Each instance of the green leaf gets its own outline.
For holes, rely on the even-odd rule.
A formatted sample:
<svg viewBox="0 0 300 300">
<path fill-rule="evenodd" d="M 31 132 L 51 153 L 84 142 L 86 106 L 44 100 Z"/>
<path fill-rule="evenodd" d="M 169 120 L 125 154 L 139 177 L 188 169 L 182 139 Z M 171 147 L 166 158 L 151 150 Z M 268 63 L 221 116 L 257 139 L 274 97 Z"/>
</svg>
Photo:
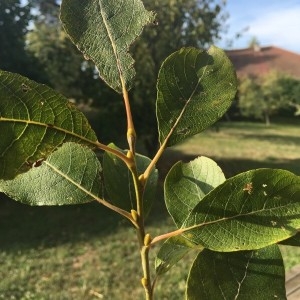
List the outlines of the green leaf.
<svg viewBox="0 0 300 300">
<path fill-rule="evenodd" d="M 39 84 L 17 74 L 13 74 L 8 72 L 0 71 L 0 130 L 1 134 L 0 153 L 0 178 L 5 179 L 11 179 L 18 174 L 28 171 L 31 164 L 40 159 L 45 159 L 48 155 L 65 142 L 70 142 L 93 143 L 98 140 L 84 116 L 77 108 L 61 95 L 45 85 Z"/>
<path fill-rule="evenodd" d="M 181 227 L 188 215 L 192 210 L 203 198 L 206 194 L 225 181 L 225 177 L 220 168 L 214 161 L 206 157 L 202 156 L 188 163 L 179 162 L 174 165 L 167 175 L 165 182 L 165 200 L 167 208 L 177 227 Z"/>
<path fill-rule="evenodd" d="M 279 243 L 279 244 L 284 245 L 291 246 L 295 246 L 299 247 L 300 245 L 300 232 L 297 232 L 295 235 L 287 239 L 280 242 Z"/>
<path fill-rule="evenodd" d="M 140 0 L 91 0 L 87 1 L 77 0 L 63 0 L 61 7 L 61 19 L 65 30 L 70 37 L 72 41 L 84 55 L 86 59 L 91 59 L 96 65 L 99 71 L 101 78 L 111 87 L 118 92 L 122 92 L 122 80 L 123 80 L 128 91 L 131 86 L 135 71 L 133 65 L 134 61 L 128 52 L 130 46 L 133 42 L 141 33 L 144 26 L 154 20 L 154 16 L 152 12 L 146 11 L 143 4 Z"/>
<path fill-rule="evenodd" d="M 204 197 L 202 201 L 194 208 L 182 226 L 185 230 L 184 236 L 194 243 L 216 251 L 222 251 L 227 252 L 241 250 L 252 250 L 261 248 L 278 242 L 286 239 L 296 234 L 300 224 L 300 177 L 284 170 L 268 169 L 258 169 L 242 173 L 227 180 Z"/>
<path fill-rule="evenodd" d="M 169 135 L 167 146 L 171 146 L 180 142 L 187 138 L 200 132 L 207 128 L 218 120 L 226 111 L 230 106 L 235 96 L 237 89 L 237 81 L 235 72 L 232 64 L 223 50 L 213 46 L 207 51 L 205 51 L 194 48 L 184 48 L 170 55 L 163 63 L 159 72 L 157 87 L 157 117 L 159 129 L 159 140 L 162 145 Z"/>
<path fill-rule="evenodd" d="M 15 179 L 7 181 L 0 180 L 0 191 L 5 193 L 14 199 L 23 203 L 31 205 L 56 205 L 79 204 L 89 202 L 98 197 L 102 191 L 101 170 L 101 165 L 94 152 L 88 148 L 75 143 L 66 143 L 52 154 L 44 161 L 41 161 L 29 171 L 23 174 L 18 175 Z"/>
<path fill-rule="evenodd" d="M 169 238 L 164 242 L 156 256 L 155 261 L 155 269 L 157 275 L 161 275 L 165 273 L 174 265 L 183 258 L 186 254 L 192 250 L 197 249 L 198 251 L 203 249 L 200 247 L 195 245 L 183 237 L 181 236 L 176 236 Z"/>
<path fill-rule="evenodd" d="M 125 210 L 129 211 L 132 209 L 136 209 L 136 199 L 134 185 L 131 173 L 127 166 L 118 157 L 111 153 L 105 152 L 103 159 L 103 173 L 106 192 L 107 190 L 108 197 L 107 201 Z M 144 211 L 146 215 L 148 214 L 155 198 L 158 177 L 158 173 L 157 169 L 153 169 L 146 184 L 143 197 L 144 205 Z M 149 158 L 139 154 L 136 154 L 136 161 L 137 171 L 139 175 L 144 173 L 151 161 Z M 122 150 L 110 143 L 110 147 L 120 151 Z M 124 150 L 123 153 L 127 153 Z"/>
<path fill-rule="evenodd" d="M 282 257 L 277 245 L 273 245 L 256 251 L 243 251 L 231 253 L 224 253 L 214 252 L 206 249 L 199 253 L 191 268 L 187 282 L 186 299 L 191 300 L 205 299 L 205 300 L 228 299 L 242 300 L 265 299 L 286 299 L 285 290 L 285 272 Z"/>
</svg>

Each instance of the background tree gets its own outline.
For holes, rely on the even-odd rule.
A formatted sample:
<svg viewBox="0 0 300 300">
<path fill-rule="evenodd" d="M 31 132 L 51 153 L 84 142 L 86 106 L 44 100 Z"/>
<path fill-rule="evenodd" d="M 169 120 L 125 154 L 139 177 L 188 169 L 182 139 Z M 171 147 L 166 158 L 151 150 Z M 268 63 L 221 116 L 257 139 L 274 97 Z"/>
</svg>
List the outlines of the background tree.
<svg viewBox="0 0 300 300">
<path fill-rule="evenodd" d="M 59 16 L 59 1 L 53 0 L 32 0 L 31 3 L 35 7 L 36 15 L 34 25 L 32 29 L 27 35 L 28 49 L 41 64 L 45 66 L 44 70 L 49 76 L 49 85 L 77 103 L 87 116 L 103 142 L 110 142 L 108 132 L 114 137 L 118 136 L 123 124 L 120 120 L 123 109 L 122 102 L 116 94 L 103 82 L 99 78 L 98 73 L 94 65 L 91 61 L 86 61 L 73 43 L 69 39 L 66 35 L 60 23 Z M 112 112 L 116 113 L 113 118 L 108 118 L 108 113 Z"/>
<path fill-rule="evenodd" d="M 258 37 L 253 36 L 250 40 L 248 44 L 248 47 L 254 49 L 254 50 L 260 47 L 260 43 L 258 39 L 256 38 Z"/>
<path fill-rule="evenodd" d="M 280 78 L 279 84 L 283 89 L 283 94 L 290 108 L 286 107 L 285 106 L 284 110 L 289 112 L 291 109 L 294 116 L 300 116 L 300 80 L 287 76 Z"/>
<path fill-rule="evenodd" d="M 247 78 L 242 81 L 239 88 L 239 106 L 242 116 L 249 117 L 253 117 L 259 119 L 264 119 L 267 126 L 270 125 L 270 117 L 276 113 L 282 108 L 288 106 L 290 95 L 290 91 L 284 85 L 285 79 L 284 75 L 280 74 L 276 72 L 271 72 L 266 75 L 259 78 Z"/>
<path fill-rule="evenodd" d="M 227 18 L 224 1 L 204 0 L 145 0 L 144 3 L 148 10 L 152 10 L 157 12 L 156 22 L 152 27 L 146 28 L 138 41 L 133 45 L 132 50 L 135 59 L 140 62 L 136 67 L 137 74 L 135 87 L 131 96 L 135 103 L 133 107 L 135 108 L 136 121 L 139 129 L 139 133 L 143 138 L 148 153 L 152 153 L 156 150 L 157 144 L 157 132 L 152 128 L 156 128 L 156 123 L 154 111 L 155 99 L 156 99 L 155 88 L 158 71 L 163 60 L 171 53 L 184 46 L 206 47 L 219 39 L 221 34 L 225 30 L 224 23 Z"/>
<path fill-rule="evenodd" d="M 6 27 L 2 29 L 0 34 L 5 34 L 5 39 L 12 42 L 4 48 L 10 56 L 14 58 L 9 68 L 2 65 L 2 69 L 10 70 L 27 76 L 39 82 L 45 82 L 68 97 L 73 99 L 92 115 L 90 119 L 102 140 L 106 143 L 107 132 L 115 138 L 118 134 L 123 138 L 125 115 L 121 98 L 110 90 L 98 77 L 97 72 L 92 62 L 84 60 L 75 47 L 66 36 L 59 22 L 59 0 L 28 0 L 28 5 L 24 7 L 20 5 L 20 0 L 3 0 L 1 4 L 1 12 L 13 11 L 12 7 L 16 7 L 14 15 L 9 21 L 4 22 Z M 145 0 L 144 3 L 147 9 L 157 11 L 157 17 L 154 25 L 144 31 L 142 36 L 131 48 L 134 57 L 140 64 L 136 64 L 137 80 L 131 95 L 139 135 L 149 154 L 154 152 L 157 146 L 157 135 L 155 113 L 153 115 L 156 96 L 155 87 L 159 68 L 162 62 L 169 54 L 183 46 L 191 46 L 204 47 L 208 46 L 218 39 L 224 28 L 224 22 L 227 16 L 225 12 L 225 2 L 220 0 L 151 0 Z M 32 61 L 33 59 L 43 72 L 36 72 L 31 67 L 35 65 Z M 1 54 L 0 58 L 4 62 L 8 60 Z M 12 53 L 13 49 L 19 49 L 17 54 Z M 29 68 L 24 66 L 25 61 Z M 30 22 L 30 30 L 27 28 Z M 18 46 L 12 44 L 18 42 Z"/>
<path fill-rule="evenodd" d="M 29 31 L 28 26 L 33 17 L 31 14 L 31 10 L 32 6 L 30 4 L 22 5 L 20 0 L 1 0 L 0 4 L 0 68 L 3 70 L 19 73 L 40 82 L 47 82 L 47 77 L 43 71 L 42 65 L 26 50 L 26 35 Z"/>
<path fill-rule="evenodd" d="M 87 76 L 90 79 L 96 78 L 94 66 L 90 63 L 84 60 L 76 48 L 67 37 L 62 28 L 59 19 L 59 6 L 56 0 L 32 0 L 32 3 L 39 12 L 36 17 L 33 28 L 27 35 L 28 50 L 45 66 L 45 72 L 49 74 L 50 85 L 68 97 L 80 100 L 90 97 L 89 93 L 82 91 L 82 79 Z M 92 81 L 91 85 L 95 85 L 97 81 Z M 99 94 L 93 94 L 95 98 Z"/>
</svg>

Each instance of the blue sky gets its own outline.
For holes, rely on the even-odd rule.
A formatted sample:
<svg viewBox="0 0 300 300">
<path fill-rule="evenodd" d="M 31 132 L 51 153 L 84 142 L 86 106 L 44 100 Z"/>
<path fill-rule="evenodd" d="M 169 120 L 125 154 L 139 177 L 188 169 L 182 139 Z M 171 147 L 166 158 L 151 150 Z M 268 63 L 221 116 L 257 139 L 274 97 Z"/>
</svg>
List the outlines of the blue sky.
<svg viewBox="0 0 300 300">
<path fill-rule="evenodd" d="M 226 9 L 229 14 L 229 19 L 226 21 L 229 27 L 227 33 L 221 41 L 216 44 L 219 46 L 227 49 L 229 48 L 226 42 L 226 40 L 234 37 L 237 32 L 243 31 L 243 29 L 248 28 L 247 30 L 243 32 L 242 37 L 234 41 L 230 48 L 237 49 L 247 47 L 251 38 L 256 37 L 261 46 L 277 46 L 300 54 L 300 0 L 259 0 L 255 1 L 249 0 L 227 0 Z"/>
</svg>

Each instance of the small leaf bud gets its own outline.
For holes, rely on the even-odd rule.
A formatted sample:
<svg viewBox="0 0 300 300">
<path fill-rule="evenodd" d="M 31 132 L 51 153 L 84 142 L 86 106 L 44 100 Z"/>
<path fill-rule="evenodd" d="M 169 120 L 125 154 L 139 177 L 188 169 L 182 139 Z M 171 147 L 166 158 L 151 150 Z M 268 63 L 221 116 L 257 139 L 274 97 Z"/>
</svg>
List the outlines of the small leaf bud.
<svg viewBox="0 0 300 300">
<path fill-rule="evenodd" d="M 134 158 L 133 154 L 131 150 L 128 150 L 127 155 L 127 156 L 129 159 L 133 159 Z"/>
<path fill-rule="evenodd" d="M 144 276 L 141 280 L 141 285 L 142 283 L 143 287 L 147 287 L 148 282 L 147 278 L 144 278 Z"/>
<path fill-rule="evenodd" d="M 146 234 L 144 238 L 144 246 L 149 246 L 152 240 L 151 236 L 149 235 L 151 234 Z"/>
<path fill-rule="evenodd" d="M 132 209 L 131 211 L 131 215 L 134 221 L 137 222 L 138 220 L 138 214 L 136 210 Z"/>
<path fill-rule="evenodd" d="M 141 174 L 138 179 L 139 179 L 140 182 L 143 187 L 145 184 L 145 179 L 144 174 Z"/>
</svg>

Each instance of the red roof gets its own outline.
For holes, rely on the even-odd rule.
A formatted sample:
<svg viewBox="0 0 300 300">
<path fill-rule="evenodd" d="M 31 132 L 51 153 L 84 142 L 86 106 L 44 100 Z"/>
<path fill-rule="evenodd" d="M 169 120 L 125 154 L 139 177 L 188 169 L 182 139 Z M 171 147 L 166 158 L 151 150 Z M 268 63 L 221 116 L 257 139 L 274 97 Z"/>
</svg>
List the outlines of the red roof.
<svg viewBox="0 0 300 300">
<path fill-rule="evenodd" d="M 271 71 L 277 71 L 283 74 L 289 75 L 295 78 L 300 78 L 300 55 L 283 49 L 272 46 L 267 47 L 259 47 L 249 48 L 237 50 L 230 50 L 226 51 L 227 54 L 235 67 L 239 78 L 250 76 L 258 77 L 270 72 Z"/>
</svg>

